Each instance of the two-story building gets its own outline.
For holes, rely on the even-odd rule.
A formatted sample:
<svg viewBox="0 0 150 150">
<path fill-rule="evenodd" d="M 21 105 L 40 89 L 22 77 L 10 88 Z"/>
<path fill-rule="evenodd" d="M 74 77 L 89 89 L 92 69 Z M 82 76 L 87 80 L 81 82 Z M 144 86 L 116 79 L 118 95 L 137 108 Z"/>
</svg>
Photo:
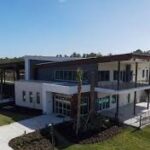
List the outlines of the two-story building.
<svg viewBox="0 0 150 150">
<path fill-rule="evenodd" d="M 77 69 L 79 68 L 83 70 L 82 98 L 81 105 L 81 115 L 87 115 L 91 109 L 98 112 L 111 112 L 111 116 L 112 115 L 116 117 L 121 117 L 122 113 L 127 113 L 125 112 L 121 112 L 122 108 L 131 105 L 130 114 L 135 115 L 140 112 L 138 107 L 137 109 L 137 103 L 146 102 L 142 109 L 149 109 L 149 101 L 150 79 L 150 56 L 144 55 L 135 54 L 129 53 L 131 54 L 126 54 L 107 56 L 100 57 L 94 58 L 65 60 L 60 60 L 48 62 L 40 62 L 32 65 L 27 62 L 30 62 L 26 60 L 25 70 L 25 80 L 16 81 L 15 86 L 15 90 L 16 104 L 20 106 L 27 107 L 35 109 L 41 109 L 44 113 L 49 114 L 54 113 L 72 117 L 72 118 L 76 117 L 77 111 L 77 93 L 78 95 L 76 77 Z"/>
</svg>

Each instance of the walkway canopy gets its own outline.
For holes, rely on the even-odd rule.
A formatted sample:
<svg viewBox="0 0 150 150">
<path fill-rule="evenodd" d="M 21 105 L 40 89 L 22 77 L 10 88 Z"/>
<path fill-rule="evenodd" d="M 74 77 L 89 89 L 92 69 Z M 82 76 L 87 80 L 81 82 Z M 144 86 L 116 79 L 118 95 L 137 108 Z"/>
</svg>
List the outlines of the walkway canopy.
<svg viewBox="0 0 150 150">
<path fill-rule="evenodd" d="M 24 63 L 24 59 L 22 58 L 9 59 L 5 58 L 7 59 L 0 59 L 0 97 L 1 99 L 4 98 L 14 97 L 14 81 L 24 78 L 24 65 L 25 67 Z"/>
</svg>

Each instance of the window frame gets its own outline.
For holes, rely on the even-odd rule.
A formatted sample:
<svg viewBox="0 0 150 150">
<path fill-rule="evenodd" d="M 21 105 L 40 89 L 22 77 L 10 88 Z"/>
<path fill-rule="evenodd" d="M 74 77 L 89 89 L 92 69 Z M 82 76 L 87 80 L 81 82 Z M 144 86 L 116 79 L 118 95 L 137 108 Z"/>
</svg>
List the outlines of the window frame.
<svg viewBox="0 0 150 150">
<path fill-rule="evenodd" d="M 101 81 L 110 81 L 110 71 L 108 70 L 101 70 L 99 71 L 98 72 L 98 80 Z"/>
<path fill-rule="evenodd" d="M 29 102 L 32 103 L 33 103 L 33 92 L 30 91 L 29 94 Z"/>
<path fill-rule="evenodd" d="M 40 92 L 37 92 L 36 95 L 36 100 L 37 104 L 40 104 L 41 103 L 41 99 Z"/>
<path fill-rule="evenodd" d="M 26 91 L 22 91 L 22 99 L 24 103 L 26 100 Z"/>
</svg>

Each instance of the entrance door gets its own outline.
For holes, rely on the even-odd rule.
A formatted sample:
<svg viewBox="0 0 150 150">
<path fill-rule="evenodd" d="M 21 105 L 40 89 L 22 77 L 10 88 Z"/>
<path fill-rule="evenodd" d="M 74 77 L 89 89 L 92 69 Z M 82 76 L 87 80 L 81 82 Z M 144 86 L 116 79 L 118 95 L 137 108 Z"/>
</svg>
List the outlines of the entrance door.
<svg viewBox="0 0 150 150">
<path fill-rule="evenodd" d="M 54 98 L 54 112 L 58 114 L 66 116 L 70 116 L 71 110 L 71 104 L 70 100 L 71 102 L 71 97 L 70 97 L 63 95 L 55 95 Z"/>
</svg>

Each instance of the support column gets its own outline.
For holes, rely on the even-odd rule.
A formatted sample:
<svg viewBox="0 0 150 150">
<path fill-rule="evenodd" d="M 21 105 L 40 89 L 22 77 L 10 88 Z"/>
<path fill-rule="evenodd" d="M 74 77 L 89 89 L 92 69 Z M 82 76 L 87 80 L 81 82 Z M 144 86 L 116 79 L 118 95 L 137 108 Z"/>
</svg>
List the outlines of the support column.
<svg viewBox="0 0 150 150">
<path fill-rule="evenodd" d="M 148 96 L 147 105 L 147 109 L 149 109 L 150 99 L 150 95 L 149 95 L 150 93 L 149 89 L 147 92 Z"/>
<path fill-rule="evenodd" d="M 0 77 L 0 99 L 4 98 L 3 97 L 3 70 L 1 68 Z"/>
<path fill-rule="evenodd" d="M 150 95 L 150 91 L 149 88 L 147 92 L 148 96 L 147 105 L 147 109 L 149 109 L 150 101 L 150 97 L 149 93 Z M 150 65 L 149 67 L 149 86 L 150 84 Z"/>
<path fill-rule="evenodd" d="M 116 112 L 115 117 L 118 121 L 119 117 L 119 94 L 117 94 L 116 107 Z M 120 87 L 120 61 L 118 61 L 118 69 L 117 73 L 118 73 L 117 86 L 117 91 L 119 91 Z"/>
<path fill-rule="evenodd" d="M 3 75 L 3 82 L 5 86 L 6 73 L 6 70 L 4 68 Z"/>
<path fill-rule="evenodd" d="M 137 82 L 138 68 L 138 63 L 136 61 L 135 66 L 135 89 L 137 86 Z M 138 92 L 134 91 L 134 107 L 133 114 L 136 115 L 136 109 L 137 97 L 137 93 Z"/>
<path fill-rule="evenodd" d="M 95 89 L 94 91 L 95 87 L 95 74 L 93 71 L 91 74 L 91 83 L 90 96 L 90 112 L 93 113 L 94 113 L 95 109 Z"/>
</svg>

